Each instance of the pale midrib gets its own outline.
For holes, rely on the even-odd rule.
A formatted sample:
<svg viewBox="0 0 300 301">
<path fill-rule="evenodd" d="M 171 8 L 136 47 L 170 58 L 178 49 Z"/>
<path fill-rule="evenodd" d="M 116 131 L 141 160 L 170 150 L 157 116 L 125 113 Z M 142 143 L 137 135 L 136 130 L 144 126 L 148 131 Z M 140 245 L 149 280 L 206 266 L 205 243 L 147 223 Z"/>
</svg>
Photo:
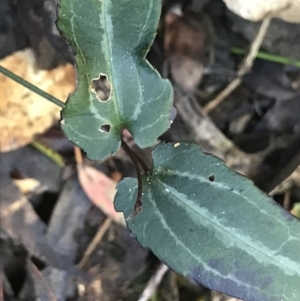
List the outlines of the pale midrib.
<svg viewBox="0 0 300 301">
<path fill-rule="evenodd" d="M 200 177 L 194 174 L 191 174 L 187 172 L 175 171 L 171 169 L 163 169 L 163 173 L 164 172 L 168 175 L 176 175 L 188 178 L 189 179 L 196 180 L 200 182 L 201 183 L 208 183 L 213 186 L 218 182 L 213 182 L 207 181 L 204 177 Z M 233 188 L 232 192 L 237 195 L 256 208 L 262 214 L 269 216 L 268 212 L 266 210 L 262 210 L 259 206 L 252 201 L 247 196 L 240 193 L 234 189 Z M 288 230 L 289 234 L 289 237 L 293 239 L 298 240 L 298 238 L 290 234 L 290 228 L 280 220 L 276 217 L 273 217 L 274 219 L 275 220 Z M 222 183 L 218 184 L 224 186 L 224 189 L 230 190 L 231 187 L 228 186 Z M 200 178 L 204 180 L 202 182 Z"/>
<path fill-rule="evenodd" d="M 109 136 L 101 135 L 103 136 L 99 135 L 97 137 L 93 137 L 82 134 L 74 129 L 74 127 L 68 124 L 66 125 L 64 125 L 64 127 L 68 127 L 73 130 L 74 133 L 78 136 L 84 138 L 88 140 L 107 140 L 107 137 Z M 78 143 L 80 143 L 79 141 Z M 100 155 L 100 152 L 99 153 Z"/>
<path fill-rule="evenodd" d="M 114 82 L 115 80 L 115 78 L 113 74 L 114 73 L 112 64 L 114 64 L 112 62 L 114 59 L 112 55 L 112 46 L 110 42 L 109 36 L 107 30 L 106 15 L 107 7 L 106 3 L 111 0 L 102 0 L 102 16 L 104 28 L 106 43 L 108 46 L 108 54 L 109 58 L 106 58 L 106 62 L 107 61 L 111 71 L 111 81 Z M 118 124 L 120 124 L 120 119 L 121 121 L 120 114 L 119 105 L 117 101 L 118 97 L 117 95 L 118 93 L 116 88 L 115 90 L 114 84 L 112 88 L 112 89 L 114 93 L 115 97 L 114 96 L 115 100 L 113 101 L 118 120 Z M 107 53 L 104 49 L 103 52 L 104 50 L 106 54 Z"/>
<path fill-rule="evenodd" d="M 282 271 L 280 261 L 276 260 L 272 257 L 264 253 L 260 250 L 255 248 L 247 242 L 238 237 L 234 235 L 230 232 L 226 230 L 226 228 L 220 226 L 214 223 L 209 219 L 193 208 L 186 204 L 185 204 L 187 208 L 188 208 L 195 213 L 200 215 L 203 218 L 210 224 L 215 228 L 219 228 L 219 233 L 225 232 L 229 237 L 231 236 L 237 241 L 241 241 L 251 249 L 255 250 L 264 256 L 268 257 L 270 260 L 270 264 L 272 261 L 277 263 L 276 267 L 277 265 Z M 170 187 L 169 185 L 165 183 L 158 179 L 156 179 L 156 182 L 161 185 L 165 191 L 166 187 Z M 300 276 L 299 272 L 294 270 L 289 267 L 285 266 L 285 268 L 289 270 L 299 276 Z M 182 201 L 176 196 L 172 194 L 171 194 L 175 200 L 176 199 L 182 205 Z M 179 194 L 180 194 L 173 186 L 172 188 Z"/>
<path fill-rule="evenodd" d="M 151 124 L 146 125 L 146 126 L 139 129 L 141 132 L 153 127 L 156 124 L 160 122 L 162 122 L 160 121 L 166 118 L 169 118 L 169 114 L 162 114 Z"/>
<path fill-rule="evenodd" d="M 149 195 L 149 199 L 152 204 L 156 209 L 155 211 L 154 209 L 155 214 L 160 218 L 164 220 L 164 224 L 168 227 L 167 231 L 169 231 L 176 241 L 185 249 L 186 249 L 189 254 L 197 260 L 195 261 L 200 261 L 207 271 L 211 271 L 214 275 L 218 275 L 221 278 L 225 279 L 230 279 L 236 283 L 240 285 L 260 291 L 260 287 L 257 287 L 249 285 L 243 282 L 240 282 L 237 278 L 233 277 L 229 274 L 228 273 L 229 276 L 222 275 L 219 271 L 210 267 L 204 262 L 199 258 L 199 256 L 190 251 L 187 247 L 182 241 L 178 239 L 177 235 L 173 232 L 171 228 L 168 224 L 164 216 L 160 211 L 155 204 L 155 201 L 153 201 L 152 195 L 149 189 L 148 193 Z"/>
<path fill-rule="evenodd" d="M 141 79 L 138 72 L 137 63 L 136 64 L 135 59 L 132 55 L 131 57 L 134 67 L 136 71 L 135 77 L 136 75 L 137 79 L 139 91 L 139 94 L 140 96 L 137 103 L 135 107 L 132 115 L 129 121 L 136 121 L 141 112 L 141 108 L 145 103 L 144 94 L 141 88 L 142 87 L 141 83 Z M 137 45 L 139 45 L 141 38 L 144 33 L 144 30 L 149 21 L 149 18 L 151 14 L 151 10 L 153 9 L 153 0 L 149 0 L 150 7 L 149 5 L 149 7 L 147 16 L 143 26 L 140 31 L 140 34 L 137 41 Z"/>
<path fill-rule="evenodd" d="M 131 121 L 136 121 L 138 117 L 141 112 L 141 103 L 144 103 L 144 97 L 143 92 L 141 88 L 141 79 L 138 72 L 137 66 L 135 63 L 133 64 L 136 71 L 137 83 L 138 81 L 139 98 L 134 110 L 134 111 L 130 120 Z M 132 56 L 132 60 L 134 63 L 134 59 Z"/>
<path fill-rule="evenodd" d="M 74 27 L 73 20 L 75 16 L 77 16 L 74 11 L 74 8 L 73 1 L 71 1 L 71 8 L 72 14 L 73 14 L 71 19 L 70 22 L 73 35 L 74 39 L 74 41 L 80 53 L 80 55 L 83 61 L 85 68 L 86 70 L 87 68 L 87 67 L 84 55 L 83 54 L 81 48 L 78 43 L 77 41 L 76 32 L 74 31 Z M 85 74 L 88 80 L 88 75 L 86 72 Z"/>
<path fill-rule="evenodd" d="M 138 39 L 138 43 L 136 44 L 139 44 L 142 36 L 144 32 L 144 30 L 149 21 L 149 20 L 153 7 L 154 0 L 149 0 L 150 5 L 149 6 L 148 12 L 145 23 L 144 24 L 140 32 L 139 38 Z"/>
<path fill-rule="evenodd" d="M 81 48 L 78 43 L 77 40 L 76 34 L 74 30 L 74 22 L 73 24 L 74 17 L 76 17 L 77 16 L 74 11 L 74 7 L 73 2 L 72 0 L 70 5 L 71 7 L 72 16 L 70 20 L 70 22 L 72 33 L 74 38 L 73 39 L 75 43 L 78 50 L 79 50 L 79 54 L 82 59 L 83 63 L 85 67 L 86 70 L 87 68 L 87 67 L 85 59 L 83 54 Z M 81 111 L 76 108 L 76 105 L 72 106 L 72 108 L 79 113 L 77 114 L 80 115 L 81 115 Z M 85 78 L 86 76 L 86 80 L 88 83 L 89 79 L 88 74 L 85 72 L 84 71 Z M 75 91 L 75 93 L 78 87 L 78 83 Z M 79 72 L 78 70 L 77 72 Z"/>
<path fill-rule="evenodd" d="M 143 98 L 142 104 L 140 101 L 139 104 L 135 109 L 135 111 L 130 120 L 130 121 L 132 120 L 136 121 L 141 113 L 142 113 L 142 107 L 146 105 L 147 106 L 148 106 L 152 103 L 156 101 L 156 102 L 160 100 L 165 93 L 167 89 L 167 84 L 165 83 L 163 83 L 163 87 L 161 93 L 158 95 L 152 98 L 148 101 L 145 101 L 143 94 L 142 95 L 142 100 Z M 140 79 L 138 79 L 139 83 L 141 83 Z M 145 111 L 147 109 L 146 107 Z M 137 68 L 136 69 L 137 71 Z M 168 116 L 169 118 L 169 115 Z"/>
</svg>

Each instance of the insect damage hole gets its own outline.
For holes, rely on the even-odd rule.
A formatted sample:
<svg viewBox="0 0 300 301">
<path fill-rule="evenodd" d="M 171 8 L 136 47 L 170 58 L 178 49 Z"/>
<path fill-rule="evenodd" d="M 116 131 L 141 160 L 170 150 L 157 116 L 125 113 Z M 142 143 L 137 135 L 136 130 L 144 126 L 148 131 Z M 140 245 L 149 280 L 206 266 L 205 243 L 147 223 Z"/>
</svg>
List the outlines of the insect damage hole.
<svg viewBox="0 0 300 301">
<path fill-rule="evenodd" d="M 111 84 L 108 80 L 107 75 L 100 73 L 99 77 L 92 80 L 90 86 L 91 91 L 95 94 L 99 101 L 105 102 L 109 100 L 111 96 L 112 89 L 112 85 Z"/>
<path fill-rule="evenodd" d="M 111 130 L 111 126 L 107 124 L 102 125 L 99 129 L 101 133 L 102 132 L 109 133 Z"/>
<path fill-rule="evenodd" d="M 210 175 L 208 178 L 208 179 L 210 182 L 214 182 L 215 180 L 215 175 Z"/>
</svg>

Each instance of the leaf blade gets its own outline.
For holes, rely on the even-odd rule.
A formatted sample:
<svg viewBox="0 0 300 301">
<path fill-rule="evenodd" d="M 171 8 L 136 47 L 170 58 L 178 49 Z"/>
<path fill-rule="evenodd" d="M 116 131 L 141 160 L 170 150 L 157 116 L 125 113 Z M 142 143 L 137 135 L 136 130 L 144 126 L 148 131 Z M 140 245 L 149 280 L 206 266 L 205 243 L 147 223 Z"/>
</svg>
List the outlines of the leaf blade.
<svg viewBox="0 0 300 301">
<path fill-rule="evenodd" d="M 254 187 L 252 182 L 230 170 L 218 159 L 204 154 L 194 145 L 183 142 L 180 146 L 172 145 L 162 145 L 156 148 L 153 154 L 154 163 L 152 174 L 144 177 L 144 187 L 143 210 L 135 218 L 127 221 L 127 225 L 143 246 L 148 247 L 161 259 L 174 270 L 199 282 L 208 287 L 246 300 L 255 301 L 300 300 L 300 222 L 281 209 L 267 196 Z M 136 192 L 136 181 L 128 178 L 124 183 L 120 183 L 115 203 L 117 210 L 123 211 L 126 218 L 131 214 Z M 121 199 L 131 199 L 126 203 Z"/>
<path fill-rule="evenodd" d="M 169 116 L 173 98 L 171 84 L 166 80 L 162 80 L 158 73 L 148 62 L 145 57 L 154 39 L 160 13 L 161 5 L 160 0 L 139 0 L 133 1 L 121 0 L 90 0 L 83 2 L 79 0 L 61 0 L 58 25 L 64 36 L 76 52 L 76 59 L 78 78 L 77 90 L 70 96 L 65 107 L 62 112 L 62 129 L 71 141 L 86 151 L 89 158 L 99 160 L 104 158 L 116 152 L 120 146 L 120 134 L 123 129 L 129 129 L 139 147 L 146 147 L 155 144 L 157 137 L 167 130 L 170 125 Z M 108 101 L 100 101 L 90 87 L 93 80 L 97 79 L 101 75 L 105 74 L 112 87 L 110 97 Z M 105 124 L 112 126 L 109 132 L 99 132 L 100 127 Z"/>
</svg>

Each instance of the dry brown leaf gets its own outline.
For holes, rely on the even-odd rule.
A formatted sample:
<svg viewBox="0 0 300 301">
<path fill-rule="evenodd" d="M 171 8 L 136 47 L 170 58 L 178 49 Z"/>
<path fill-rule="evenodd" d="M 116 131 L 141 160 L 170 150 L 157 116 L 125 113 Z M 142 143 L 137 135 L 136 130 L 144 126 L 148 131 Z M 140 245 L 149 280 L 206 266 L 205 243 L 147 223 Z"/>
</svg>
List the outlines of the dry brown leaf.
<svg viewBox="0 0 300 301">
<path fill-rule="evenodd" d="M 183 17 L 172 11 L 165 16 L 165 38 L 164 42 L 165 56 L 169 63 L 172 76 L 175 81 L 186 93 L 194 90 L 202 79 L 204 71 L 203 60 L 203 56 L 206 49 L 207 39 L 205 32 L 201 28 L 200 24 L 190 23 Z"/>
<path fill-rule="evenodd" d="M 59 114 L 60 108 L 0 73 L 0 152 L 7 152 L 18 148 L 31 142 L 35 135 L 43 132 L 59 119 Z M 63 101 L 65 101 L 70 93 L 74 90 L 76 81 L 76 74 L 74 68 L 71 64 L 60 66 L 52 70 L 35 70 L 34 63 L 34 59 L 31 50 L 26 50 L 17 52 L 1 60 L 0 65 L 4 67 L 48 93 Z"/>
<path fill-rule="evenodd" d="M 116 193 L 116 182 L 107 177 L 105 174 L 99 171 L 92 167 L 78 164 L 78 168 L 79 180 L 83 189 L 92 202 L 103 211 L 106 215 L 110 217 L 116 222 L 125 226 L 125 222 L 123 214 L 115 211 L 113 203 L 114 197 Z"/>
<path fill-rule="evenodd" d="M 231 11 L 243 18 L 252 21 L 258 21 L 263 19 L 267 14 L 274 13 L 276 17 L 277 17 L 287 22 L 294 23 L 300 23 L 300 0 L 263 0 L 265 1 L 257 0 L 223 0 Z"/>
<path fill-rule="evenodd" d="M 73 263 L 69 256 L 65 256 L 57 253 L 55 249 L 50 245 L 48 243 L 45 234 L 47 231 L 47 227 L 38 216 L 33 207 L 26 197 L 21 194 L 17 187 L 13 184 L 11 179 L 3 174 L 1 174 L 0 189 L 1 209 L 0 213 L 1 227 L 16 241 L 23 244 L 28 252 L 48 264 L 63 270 L 67 270 L 73 268 Z"/>
</svg>

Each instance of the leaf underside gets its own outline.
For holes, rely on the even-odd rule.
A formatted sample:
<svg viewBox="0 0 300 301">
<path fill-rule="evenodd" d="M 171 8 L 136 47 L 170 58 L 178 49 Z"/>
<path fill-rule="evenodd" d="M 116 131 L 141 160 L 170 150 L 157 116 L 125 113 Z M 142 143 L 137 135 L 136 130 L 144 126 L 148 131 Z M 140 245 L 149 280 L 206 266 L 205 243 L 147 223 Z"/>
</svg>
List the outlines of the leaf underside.
<svg viewBox="0 0 300 301">
<path fill-rule="evenodd" d="M 255 187 L 252 182 L 227 168 L 219 159 L 201 152 L 196 145 L 188 143 L 160 145 L 153 152 L 153 166 L 151 172 L 143 177 L 143 204 L 142 211 L 132 219 L 127 220 L 127 225 L 143 246 L 151 249 L 156 256 L 177 272 L 193 279 L 212 289 L 250 301 L 300 301 L 300 221 L 281 208 L 270 198 Z M 116 210 L 123 212 L 126 219 L 132 214 L 137 192 L 137 179 L 128 178 L 119 183 L 115 204 Z"/>
<path fill-rule="evenodd" d="M 101 160 L 116 152 L 120 146 L 120 136 L 123 129 L 129 129 L 139 147 L 147 147 L 155 144 L 157 137 L 167 130 L 170 126 L 169 115 L 173 99 L 172 85 L 166 80 L 162 80 L 159 74 L 148 62 L 145 57 L 154 39 L 160 15 L 161 5 L 161 0 L 60 0 L 58 27 L 75 53 L 78 82 L 76 90 L 69 98 L 65 107 L 62 111 L 62 128 L 67 137 L 75 144 L 82 148 L 90 159 Z M 91 86 L 92 80 L 96 80 L 101 76 L 105 76 L 110 84 L 111 88 L 110 96 L 107 101 L 100 100 Z M 100 130 L 103 125 L 109 128 L 108 132 Z"/>
</svg>

